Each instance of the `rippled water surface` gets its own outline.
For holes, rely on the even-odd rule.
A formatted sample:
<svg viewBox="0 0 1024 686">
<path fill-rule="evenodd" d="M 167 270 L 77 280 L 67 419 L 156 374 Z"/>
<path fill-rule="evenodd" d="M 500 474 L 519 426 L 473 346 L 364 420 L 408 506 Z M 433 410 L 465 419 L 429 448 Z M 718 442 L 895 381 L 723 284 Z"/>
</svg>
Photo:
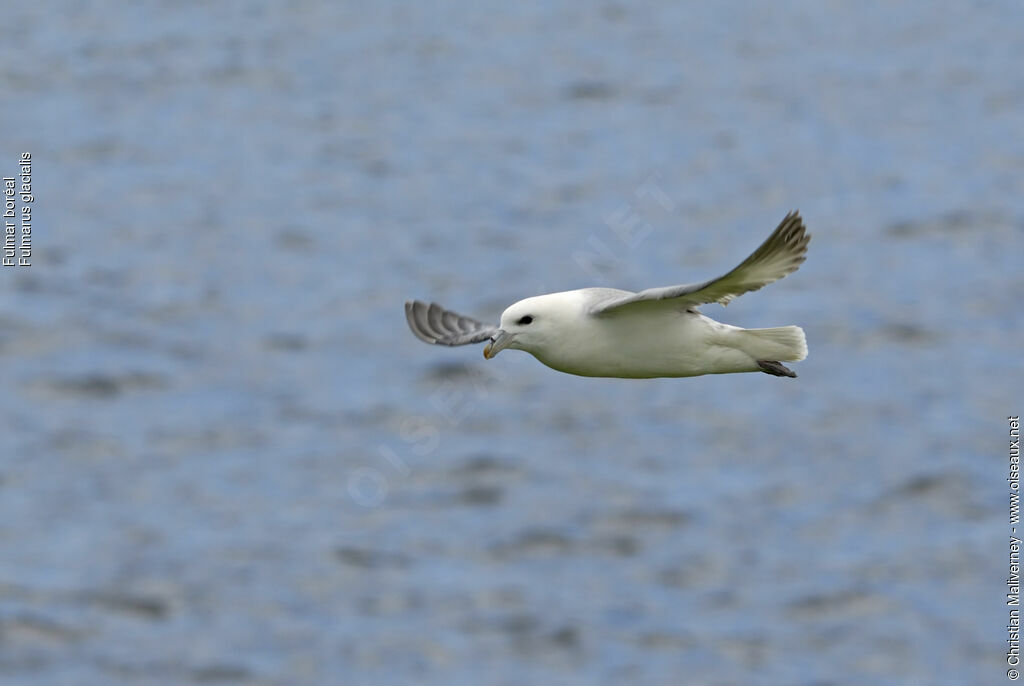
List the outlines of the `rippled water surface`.
<svg viewBox="0 0 1024 686">
<path fill-rule="evenodd" d="M 153 3 L 99 15 L 91 4 L 7 7 L 0 63 L 6 103 L 0 110 L 0 172 L 11 173 L 22 150 L 32 151 L 36 195 L 33 267 L 0 270 L 0 670 L 3 684 L 976 684 L 1004 682 L 1006 552 L 1006 415 L 1021 412 L 1024 201 L 1024 12 L 1019 3 L 785 3 L 755 9 L 740 3 Z M 513 351 L 485 363 L 478 348 L 425 347 L 407 332 L 401 302 L 424 298 L 488 320 L 525 295 L 595 285 L 640 288 L 708 278 L 736 264 L 795 206 L 815 236 L 799 273 L 708 315 L 742 326 L 803 325 L 811 350 L 795 381 L 758 374 L 647 381 L 584 379 L 558 374 Z"/>
</svg>

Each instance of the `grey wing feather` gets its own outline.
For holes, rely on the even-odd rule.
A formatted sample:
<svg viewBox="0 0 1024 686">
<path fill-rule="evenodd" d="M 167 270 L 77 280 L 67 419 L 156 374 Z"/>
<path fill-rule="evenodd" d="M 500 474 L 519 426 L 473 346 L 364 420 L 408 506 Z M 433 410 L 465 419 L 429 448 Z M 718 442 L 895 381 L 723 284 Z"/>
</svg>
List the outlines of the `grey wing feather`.
<svg viewBox="0 0 1024 686">
<path fill-rule="evenodd" d="M 797 211 L 788 214 L 765 242 L 738 266 L 723 276 L 699 283 L 648 289 L 637 293 L 601 299 L 591 307 L 590 313 L 596 315 L 604 314 L 623 306 L 641 302 L 671 300 L 673 305 L 686 307 L 715 302 L 725 305 L 738 296 L 748 292 L 757 290 L 795 271 L 805 261 L 807 248 L 810 238 Z"/>
<path fill-rule="evenodd" d="M 489 339 L 498 331 L 498 327 L 485 324 L 474 319 L 445 309 L 435 303 L 428 304 L 421 301 L 407 301 L 405 305 L 406 318 L 410 329 L 420 340 L 433 344 L 451 346 L 456 346 L 482 342 Z"/>
</svg>

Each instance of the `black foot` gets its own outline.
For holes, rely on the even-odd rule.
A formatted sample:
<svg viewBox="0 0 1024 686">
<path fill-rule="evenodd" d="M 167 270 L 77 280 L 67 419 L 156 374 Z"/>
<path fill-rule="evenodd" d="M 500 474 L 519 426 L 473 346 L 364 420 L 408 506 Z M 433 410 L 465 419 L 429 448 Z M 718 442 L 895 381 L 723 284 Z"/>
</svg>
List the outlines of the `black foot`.
<svg viewBox="0 0 1024 686">
<path fill-rule="evenodd" d="M 765 373 L 776 376 L 781 376 L 785 377 L 796 378 L 797 376 L 794 372 L 777 361 L 772 361 L 758 360 L 757 363 L 761 370 Z"/>
</svg>

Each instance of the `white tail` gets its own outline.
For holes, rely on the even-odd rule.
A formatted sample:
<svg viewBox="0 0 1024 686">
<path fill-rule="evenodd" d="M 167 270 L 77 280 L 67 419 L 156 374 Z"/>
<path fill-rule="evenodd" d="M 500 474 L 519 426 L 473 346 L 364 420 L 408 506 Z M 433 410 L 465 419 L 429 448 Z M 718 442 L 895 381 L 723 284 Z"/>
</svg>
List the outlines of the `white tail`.
<svg viewBox="0 0 1024 686">
<path fill-rule="evenodd" d="M 757 360 L 786 361 L 797 361 L 805 359 L 808 353 L 804 331 L 799 326 L 787 326 L 783 327 L 756 329 L 743 329 L 737 332 L 738 347 Z"/>
</svg>

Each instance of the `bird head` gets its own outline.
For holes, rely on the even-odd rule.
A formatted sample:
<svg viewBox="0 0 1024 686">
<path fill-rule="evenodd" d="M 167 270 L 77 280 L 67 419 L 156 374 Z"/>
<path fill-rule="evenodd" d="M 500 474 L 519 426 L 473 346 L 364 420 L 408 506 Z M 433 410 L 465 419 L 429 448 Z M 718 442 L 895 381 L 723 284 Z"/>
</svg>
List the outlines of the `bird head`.
<svg viewBox="0 0 1024 686">
<path fill-rule="evenodd" d="M 484 349 L 485 358 L 490 359 L 506 348 L 523 350 L 528 352 L 535 353 L 542 349 L 552 337 L 558 328 L 558 324 L 564 317 L 564 304 L 554 294 L 533 297 L 522 300 L 508 307 L 501 316 L 500 327 Z"/>
</svg>

